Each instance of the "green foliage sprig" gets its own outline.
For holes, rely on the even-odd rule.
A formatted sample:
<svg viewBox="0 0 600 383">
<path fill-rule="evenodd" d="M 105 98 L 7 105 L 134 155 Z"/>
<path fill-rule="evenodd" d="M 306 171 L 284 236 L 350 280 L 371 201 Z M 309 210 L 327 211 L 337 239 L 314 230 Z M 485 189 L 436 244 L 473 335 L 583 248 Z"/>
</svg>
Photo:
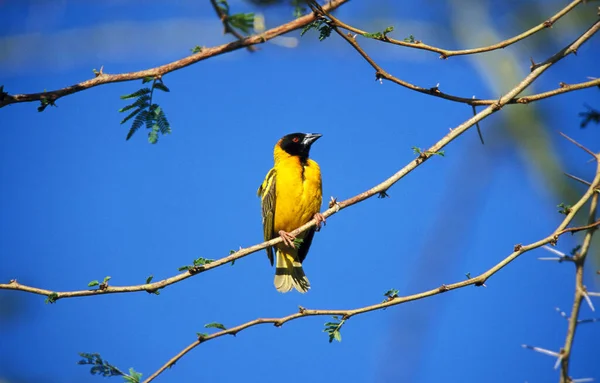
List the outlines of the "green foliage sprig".
<svg viewBox="0 0 600 383">
<path fill-rule="evenodd" d="M 99 375 L 105 377 L 121 376 L 125 379 L 124 381 L 128 383 L 139 383 L 142 377 L 141 373 L 137 372 L 132 368 L 129 369 L 129 374 L 125 373 L 104 359 L 97 353 L 78 353 L 83 358 L 77 363 L 81 365 L 91 365 L 90 373 L 93 375 Z"/>
<path fill-rule="evenodd" d="M 328 333 L 329 337 L 329 344 L 334 340 L 341 342 L 342 338 L 340 330 L 345 322 L 345 319 L 341 319 L 337 316 L 333 316 L 334 322 L 329 322 L 325 323 L 325 329 L 322 331 Z"/>
<path fill-rule="evenodd" d="M 329 24 L 329 21 L 324 19 L 317 19 L 303 28 L 301 32 L 301 37 L 307 32 L 312 29 L 319 30 L 319 40 L 322 41 L 331 35 L 332 28 Z"/>
<path fill-rule="evenodd" d="M 363 36 L 369 38 L 375 39 L 382 40 L 386 38 L 388 33 L 392 32 L 395 28 L 393 26 L 389 26 L 381 32 L 369 33 L 364 33 Z"/>
<path fill-rule="evenodd" d="M 198 258 L 194 260 L 192 265 L 188 265 L 182 266 L 178 268 L 178 271 L 186 271 L 184 270 L 192 271 L 196 270 L 200 267 L 210 263 L 214 261 L 214 259 L 208 259 L 201 257 Z"/>
<path fill-rule="evenodd" d="M 428 158 L 434 155 L 440 156 L 443 157 L 445 156 L 445 152 L 442 150 L 436 152 L 425 150 L 420 149 L 422 148 L 416 147 L 412 147 L 413 152 L 421 157 Z"/>
<path fill-rule="evenodd" d="M 561 203 L 556 206 L 560 209 L 557 211 L 561 214 L 568 215 L 571 211 L 572 207 L 571 205 L 567 205 L 561 202 Z"/>
<path fill-rule="evenodd" d="M 148 136 L 148 141 L 152 144 L 157 144 L 159 133 L 164 135 L 171 133 L 171 127 L 162 108 L 157 104 L 153 102 L 154 89 L 157 89 L 166 92 L 170 91 L 164 84 L 161 78 L 147 77 L 143 79 L 143 84 L 153 81 L 151 88 L 145 87 L 133 93 L 121 96 L 121 99 L 125 100 L 136 99 L 133 103 L 124 107 L 119 110 L 120 113 L 132 110 L 121 122 L 121 125 L 133 118 L 131 127 L 125 139 L 129 140 L 138 129 L 144 124 L 149 131 Z"/>
<path fill-rule="evenodd" d="M 230 15 L 230 10 L 229 5 L 226 0 L 217 0 L 216 3 L 219 11 L 223 16 L 223 22 L 225 25 L 225 33 L 231 33 L 233 29 L 237 29 L 245 34 L 250 34 L 254 26 L 255 13 L 241 13 Z"/>
</svg>

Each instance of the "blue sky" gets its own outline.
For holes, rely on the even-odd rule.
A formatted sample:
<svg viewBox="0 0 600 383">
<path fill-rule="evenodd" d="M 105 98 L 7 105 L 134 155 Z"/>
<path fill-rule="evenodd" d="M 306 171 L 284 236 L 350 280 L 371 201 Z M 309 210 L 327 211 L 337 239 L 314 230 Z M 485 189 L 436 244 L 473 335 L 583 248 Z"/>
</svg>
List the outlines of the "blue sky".
<svg viewBox="0 0 600 383">
<path fill-rule="evenodd" d="M 198 257 L 221 258 L 232 250 L 261 242 L 260 202 L 255 192 L 272 164 L 272 147 L 283 134 L 299 131 L 323 133 L 310 154 L 322 167 L 324 200 L 349 198 L 383 181 L 415 157 L 411 147 L 428 147 L 472 114 L 470 107 L 414 93 L 390 83 L 378 84 L 370 67 L 336 35 L 320 43 L 315 34 L 296 34 L 296 49 L 267 42 L 254 55 L 242 49 L 164 76 L 171 92 L 157 96 L 171 123 L 174 132 L 150 146 L 143 130 L 125 142 L 128 126 L 120 126 L 121 96 L 139 89 L 141 82 L 105 85 L 61 99 L 56 107 L 39 114 L 34 103 L 13 105 L 0 110 L 3 138 L 0 142 L 0 278 L 56 290 L 84 290 L 89 281 L 110 275 L 113 285 L 140 284 L 152 273 L 155 281 L 177 274 L 177 268 Z M 210 321 L 232 326 L 260 317 L 288 316 L 300 306 L 317 309 L 355 308 L 382 301 L 384 292 L 395 287 L 405 296 L 483 272 L 508 255 L 516 243 L 530 243 L 550 234 L 562 219 L 556 207 L 568 193 L 586 190 L 561 175 L 563 170 L 591 180 L 594 170 L 585 154 L 557 135 L 559 130 L 599 151 L 598 127 L 578 128 L 584 102 L 599 109 L 598 89 L 588 89 L 525 106 L 508 107 L 482 123 L 486 144 L 482 146 L 474 129 L 446 148 L 446 156 L 429 161 L 389 190 L 390 199 L 370 199 L 333 216 L 315 238 L 304 267 L 313 287 L 308 294 L 279 294 L 273 287 L 273 272 L 263 251 L 164 289 L 159 296 L 141 293 L 60 300 L 47 306 L 43 297 L 0 290 L 0 383 L 102 381 L 77 364 L 78 352 L 97 352 L 121 369 L 134 368 L 146 377 L 192 341 Z M 548 254 L 540 249 L 525 255 L 493 277 L 484 289 L 472 287 L 353 318 L 342 328 L 343 342 L 328 344 L 323 324 L 329 317 L 303 318 L 280 327 L 260 326 L 200 345 L 155 381 L 322 382 L 333 380 L 362 382 L 509 381 L 559 381 L 553 358 L 521 349 L 523 343 L 556 350 L 563 345 L 567 322 L 554 311 L 556 306 L 568 312 L 572 302 L 574 277 L 571 265 L 537 261 Z M 195 45 L 211 46 L 228 41 L 208 2 L 78 2 L 0 1 L 0 52 L 0 82 L 10 94 L 60 88 L 90 78 L 94 67 L 113 73 L 143 69 L 181 58 Z M 595 12 L 588 5 L 533 39 L 481 58 L 457 57 L 444 61 L 431 54 L 360 40 L 383 68 L 410 82 L 465 96 L 494 98 L 513 87 L 528 70 L 530 55 L 540 62 L 584 31 Z M 383 0 L 377 7 L 354 1 L 343 7 L 337 17 L 371 31 L 396 25 L 395 37 L 412 35 L 433 45 L 464 48 L 454 37 L 465 15 L 450 2 L 439 7 L 400 6 Z M 533 90 L 543 91 L 598 75 L 593 57 L 599 46 L 597 37 L 581 48 L 577 57 L 569 57 L 544 74 Z M 600 337 L 598 325 L 590 324 L 578 329 L 572 364 L 572 377 L 600 377 L 600 367 L 594 357 Z M 529 17 L 515 18 L 508 4 L 487 3 L 495 11 L 492 28 L 505 39 L 557 12 L 565 4 L 553 1 Z M 284 7 L 264 10 L 268 28 L 289 20 L 291 11 Z M 590 262 L 586 283 L 590 290 L 599 291 L 598 265 Z M 580 241 L 581 235 L 563 238 L 557 247 L 566 253 Z M 230 1 L 233 11 L 255 10 L 247 3 Z M 479 28 L 469 38 L 487 38 Z M 595 317 L 586 305 L 581 318 Z M 558 190 L 552 180 L 565 184 Z"/>
</svg>

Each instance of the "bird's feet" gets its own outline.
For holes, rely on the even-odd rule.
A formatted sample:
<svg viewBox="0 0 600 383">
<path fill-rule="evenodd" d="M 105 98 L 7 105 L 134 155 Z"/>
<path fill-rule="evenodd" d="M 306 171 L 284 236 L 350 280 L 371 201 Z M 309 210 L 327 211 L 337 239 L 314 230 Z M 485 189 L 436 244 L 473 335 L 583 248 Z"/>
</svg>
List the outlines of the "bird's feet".
<svg viewBox="0 0 600 383">
<path fill-rule="evenodd" d="M 292 248 L 295 248 L 294 243 L 294 241 L 296 237 L 289 233 L 284 231 L 285 230 L 280 230 L 278 233 L 281 238 L 286 245 Z"/>
<path fill-rule="evenodd" d="M 320 231 L 321 227 L 321 224 L 326 225 L 326 219 L 321 213 L 316 213 L 314 216 L 315 221 L 316 219 L 316 231 Z"/>
</svg>

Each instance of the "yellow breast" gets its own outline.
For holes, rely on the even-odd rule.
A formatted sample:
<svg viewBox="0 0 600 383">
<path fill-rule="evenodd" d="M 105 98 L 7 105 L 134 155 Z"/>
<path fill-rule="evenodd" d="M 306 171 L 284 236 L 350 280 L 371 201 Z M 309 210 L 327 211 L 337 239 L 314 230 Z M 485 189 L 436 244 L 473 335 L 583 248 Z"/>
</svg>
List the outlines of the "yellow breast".
<svg viewBox="0 0 600 383">
<path fill-rule="evenodd" d="M 281 158 L 276 158 L 275 168 L 277 176 L 276 179 L 276 198 L 274 224 L 274 230 L 276 234 L 280 229 L 289 232 L 304 224 L 313 218 L 314 214 L 319 213 L 322 202 L 322 188 L 320 168 L 316 162 L 310 159 L 303 164 L 298 156 L 288 156 Z"/>
</svg>

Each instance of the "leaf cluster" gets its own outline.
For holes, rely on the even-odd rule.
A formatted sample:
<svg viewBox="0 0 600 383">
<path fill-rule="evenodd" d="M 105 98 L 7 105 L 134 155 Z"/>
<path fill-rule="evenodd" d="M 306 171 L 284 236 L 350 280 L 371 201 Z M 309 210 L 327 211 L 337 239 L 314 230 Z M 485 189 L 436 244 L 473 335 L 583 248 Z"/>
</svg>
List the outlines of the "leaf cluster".
<svg viewBox="0 0 600 383">
<path fill-rule="evenodd" d="M 232 29 L 237 29 L 242 32 L 246 34 L 250 34 L 254 26 L 254 21 L 255 13 L 241 13 L 230 15 L 230 10 L 229 5 L 226 0 L 217 0 L 216 3 L 220 13 L 223 15 L 223 22 L 226 26 L 225 31 L 226 33 L 230 33 Z"/>
<path fill-rule="evenodd" d="M 195 258 L 192 265 L 188 265 L 182 266 L 178 268 L 178 271 L 193 270 L 197 268 L 210 263 L 214 261 L 214 259 L 208 259 L 201 257 L 200 257 L 196 259 Z"/>
<path fill-rule="evenodd" d="M 556 206 L 560 209 L 557 211 L 561 214 L 568 215 L 571 211 L 572 207 L 571 205 L 567 205 L 561 202 L 561 203 Z"/>
<path fill-rule="evenodd" d="M 93 375 L 100 375 L 104 377 L 122 376 L 125 380 L 126 383 L 139 383 L 142 377 L 141 373 L 137 372 L 132 368 L 129 369 L 129 374 L 125 373 L 105 360 L 97 353 L 78 353 L 83 358 L 77 363 L 80 365 L 91 365 L 90 373 Z"/>
<path fill-rule="evenodd" d="M 322 331 L 325 332 L 329 335 L 329 344 L 334 340 L 341 342 L 342 338 L 340 330 L 345 322 L 345 319 L 341 319 L 337 316 L 333 316 L 334 322 L 325 322 L 325 329 Z"/>
<path fill-rule="evenodd" d="M 129 100 L 136 99 L 132 103 L 120 109 L 119 112 L 132 111 L 120 122 L 123 124 L 133 118 L 130 129 L 125 140 L 129 140 L 138 129 L 144 126 L 149 130 L 148 137 L 148 141 L 152 144 L 157 144 L 159 133 L 164 135 L 171 133 L 171 128 L 163 109 L 157 104 L 153 102 L 153 96 L 156 89 L 166 92 L 170 91 L 166 86 L 161 79 L 147 77 L 143 79 L 143 84 L 152 81 L 152 86 L 142 88 L 135 92 L 130 94 L 121 96 L 122 100 Z"/>
<path fill-rule="evenodd" d="M 329 24 L 328 20 L 322 19 L 322 18 L 316 20 L 309 24 L 304 27 L 301 32 L 301 37 L 307 32 L 312 29 L 319 31 L 319 41 L 323 41 L 325 39 L 330 36 L 332 28 Z"/>
<path fill-rule="evenodd" d="M 365 37 L 375 39 L 382 40 L 386 38 L 388 33 L 392 32 L 394 29 L 393 25 L 386 28 L 381 32 L 369 33 L 364 32 L 363 36 Z"/>
</svg>

